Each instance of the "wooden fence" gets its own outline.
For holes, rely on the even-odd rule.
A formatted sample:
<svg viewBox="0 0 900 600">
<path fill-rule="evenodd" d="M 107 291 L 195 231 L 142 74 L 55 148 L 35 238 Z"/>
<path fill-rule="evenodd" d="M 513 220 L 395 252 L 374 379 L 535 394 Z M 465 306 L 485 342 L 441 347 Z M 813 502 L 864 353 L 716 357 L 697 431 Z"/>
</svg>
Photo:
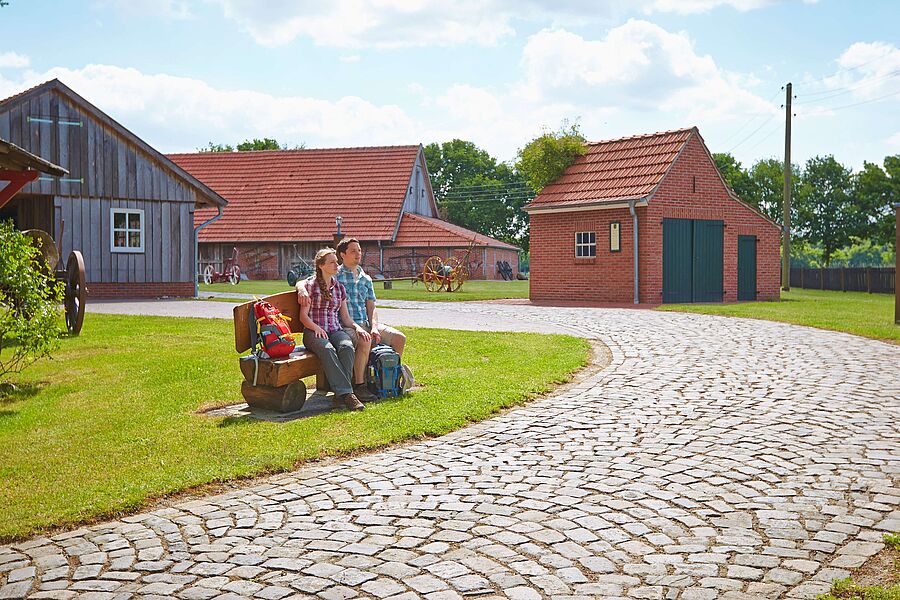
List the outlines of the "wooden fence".
<svg viewBox="0 0 900 600">
<path fill-rule="evenodd" d="M 874 293 L 894 293 L 896 284 L 896 269 L 892 267 L 835 267 L 831 268 L 790 268 L 790 287 L 843 291 L 858 291 Z"/>
</svg>

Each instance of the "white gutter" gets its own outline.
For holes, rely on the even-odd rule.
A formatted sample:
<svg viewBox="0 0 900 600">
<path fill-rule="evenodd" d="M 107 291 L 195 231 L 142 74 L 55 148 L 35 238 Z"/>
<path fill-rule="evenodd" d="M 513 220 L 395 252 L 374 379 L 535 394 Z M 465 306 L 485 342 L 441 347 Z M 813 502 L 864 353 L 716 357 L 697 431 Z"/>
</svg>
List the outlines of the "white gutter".
<svg viewBox="0 0 900 600">
<path fill-rule="evenodd" d="M 545 214 L 565 212 L 575 212 L 612 209 L 629 207 L 633 202 L 637 206 L 647 206 L 648 202 L 647 197 L 617 201 L 606 201 L 564 206 L 555 206 L 551 204 L 539 207 L 525 207 L 522 210 L 530 215 L 537 214 Z"/>
<path fill-rule="evenodd" d="M 199 278 L 200 274 L 199 269 L 199 244 L 198 237 L 199 231 L 220 218 L 223 213 L 223 207 L 218 205 L 218 214 L 194 228 L 193 237 L 195 256 L 195 278 L 194 276 L 195 289 L 194 298 L 199 298 Z"/>
<path fill-rule="evenodd" d="M 628 206 L 632 217 L 633 237 L 633 260 L 634 282 L 634 304 L 639 304 L 639 249 L 638 220 L 635 208 L 636 201 L 630 200 Z"/>
</svg>

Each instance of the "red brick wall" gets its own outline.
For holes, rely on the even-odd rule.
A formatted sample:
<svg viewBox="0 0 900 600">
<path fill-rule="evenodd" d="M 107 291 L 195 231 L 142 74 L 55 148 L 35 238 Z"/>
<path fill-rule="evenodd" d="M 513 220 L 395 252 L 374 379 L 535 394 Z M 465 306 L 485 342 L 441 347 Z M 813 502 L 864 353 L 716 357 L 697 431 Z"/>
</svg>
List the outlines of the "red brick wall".
<svg viewBox="0 0 900 600">
<path fill-rule="evenodd" d="M 194 284 L 190 282 L 158 282 L 154 283 L 89 283 L 87 287 L 88 298 L 116 298 L 125 299 L 171 297 L 194 297 Z"/>
<path fill-rule="evenodd" d="M 757 236 L 757 283 L 758 299 L 765 300 L 778 298 L 780 281 L 779 228 L 745 205 L 731 198 L 697 137 L 692 137 L 648 206 L 638 208 L 640 303 L 659 304 L 662 300 L 662 222 L 664 218 L 714 219 L 725 221 L 723 278 L 725 302 L 737 301 L 737 240 L 739 235 Z M 531 215 L 531 300 L 544 302 L 567 301 L 610 303 L 631 303 L 633 299 L 633 271 L 632 218 L 627 208 Z M 592 259 L 574 258 L 575 231 L 595 231 L 597 240 L 597 257 Z M 621 251 L 613 254 L 609 248 L 609 225 L 610 221 L 620 221 Z"/>
</svg>

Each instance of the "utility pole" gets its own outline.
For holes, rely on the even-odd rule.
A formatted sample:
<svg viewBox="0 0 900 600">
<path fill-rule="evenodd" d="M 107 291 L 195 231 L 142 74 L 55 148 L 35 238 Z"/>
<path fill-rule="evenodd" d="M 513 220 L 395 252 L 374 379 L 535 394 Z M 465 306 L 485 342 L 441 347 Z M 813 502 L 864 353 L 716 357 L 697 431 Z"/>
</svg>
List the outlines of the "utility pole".
<svg viewBox="0 0 900 600">
<path fill-rule="evenodd" d="M 785 115 L 785 140 L 784 163 L 784 185 L 783 210 L 782 255 L 782 288 L 785 292 L 790 290 L 790 237 L 791 179 L 791 115 L 792 85 L 789 81 L 786 86 Z"/>
</svg>

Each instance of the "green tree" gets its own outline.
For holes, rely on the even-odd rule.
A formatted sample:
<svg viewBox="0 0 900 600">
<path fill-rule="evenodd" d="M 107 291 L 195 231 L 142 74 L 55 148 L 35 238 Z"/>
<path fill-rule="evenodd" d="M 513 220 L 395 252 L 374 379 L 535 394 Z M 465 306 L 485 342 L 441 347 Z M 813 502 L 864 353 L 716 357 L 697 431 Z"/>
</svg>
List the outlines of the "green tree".
<svg viewBox="0 0 900 600">
<path fill-rule="evenodd" d="M 713 153 L 713 158 L 718 169 L 725 181 L 732 189 L 738 197 L 756 207 L 756 202 L 754 202 L 754 188 L 748 172 L 742 166 L 730 153 Z"/>
<path fill-rule="evenodd" d="M 487 152 L 470 141 L 455 139 L 449 142 L 428 144 L 424 149 L 427 166 L 438 207 L 443 217 L 450 222 L 523 248 L 528 247 L 528 216 L 521 209 L 533 196 L 520 176 L 509 165 L 499 162 Z"/>
<path fill-rule="evenodd" d="M 0 226 L 0 380 L 9 375 L 18 372 L 39 358 L 46 357 L 57 347 L 62 328 L 59 310 L 63 289 L 61 282 L 57 282 L 53 273 L 29 238 L 13 228 L 12 221 L 1 221 Z"/>
<path fill-rule="evenodd" d="M 585 139 L 581 133 L 577 123 L 570 125 L 565 121 L 558 131 L 546 131 L 519 150 L 515 167 L 535 193 L 539 193 L 549 183 L 559 178 L 576 159 L 587 151 Z"/>
<path fill-rule="evenodd" d="M 852 171 L 839 163 L 830 155 L 823 157 L 813 157 L 807 161 L 797 200 L 799 222 L 791 227 L 807 241 L 822 246 L 822 266 L 829 267 L 835 250 L 851 244 L 851 238 L 864 235 L 866 226 L 866 215 L 854 199 Z"/>
<path fill-rule="evenodd" d="M 224 144 L 214 144 L 211 140 L 206 147 L 197 148 L 199 152 L 231 152 L 235 151 L 234 147 L 230 145 Z"/>
<path fill-rule="evenodd" d="M 865 235 L 876 244 L 894 244 L 896 223 L 893 206 L 900 201 L 900 155 L 885 156 L 883 169 L 879 164 L 865 162 L 863 169 L 855 176 L 855 195 L 862 211 L 865 213 L 867 224 Z"/>
<path fill-rule="evenodd" d="M 236 147 L 228 144 L 215 144 L 210 141 L 207 147 L 197 149 L 201 152 L 234 152 L 235 150 L 241 152 L 267 150 L 278 150 L 301 149 L 305 148 L 305 143 L 301 143 L 292 147 L 285 144 L 280 144 L 276 139 L 270 138 L 255 139 L 249 140 L 245 140 L 237 145 Z"/>
</svg>

